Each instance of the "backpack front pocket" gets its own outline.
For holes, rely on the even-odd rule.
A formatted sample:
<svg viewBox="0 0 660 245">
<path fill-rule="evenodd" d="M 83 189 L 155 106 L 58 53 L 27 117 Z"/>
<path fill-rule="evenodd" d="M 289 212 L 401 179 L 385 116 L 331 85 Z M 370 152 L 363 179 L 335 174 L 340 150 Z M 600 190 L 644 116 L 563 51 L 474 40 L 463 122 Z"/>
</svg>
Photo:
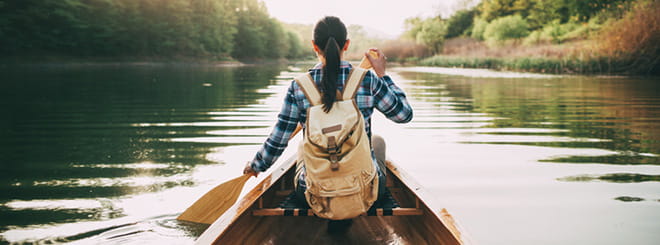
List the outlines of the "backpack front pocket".
<svg viewBox="0 0 660 245">
<path fill-rule="evenodd" d="M 373 180 L 376 174 L 371 174 L 370 178 L 365 178 L 365 173 L 354 175 L 334 178 L 316 182 L 311 182 L 305 194 L 310 206 L 319 217 L 337 220 L 353 218 L 367 211 L 375 199 L 371 198 L 373 191 Z"/>
</svg>

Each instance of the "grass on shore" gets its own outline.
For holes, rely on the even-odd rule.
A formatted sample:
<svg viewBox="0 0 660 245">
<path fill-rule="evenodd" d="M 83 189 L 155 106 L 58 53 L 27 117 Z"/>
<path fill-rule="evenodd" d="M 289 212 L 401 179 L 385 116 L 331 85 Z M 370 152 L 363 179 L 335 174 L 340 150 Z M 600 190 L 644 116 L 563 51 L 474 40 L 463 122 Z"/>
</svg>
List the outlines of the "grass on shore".
<svg viewBox="0 0 660 245">
<path fill-rule="evenodd" d="M 566 74 L 654 74 L 658 71 L 649 70 L 649 67 L 636 66 L 637 62 L 633 60 L 623 60 L 604 57 L 592 58 L 570 58 L 548 57 L 514 57 L 510 58 L 498 57 L 470 57 L 448 56 L 435 56 L 419 61 L 418 65 L 429 66 L 451 67 L 468 68 L 479 68 L 501 70 L 524 71 L 545 73 Z"/>
</svg>

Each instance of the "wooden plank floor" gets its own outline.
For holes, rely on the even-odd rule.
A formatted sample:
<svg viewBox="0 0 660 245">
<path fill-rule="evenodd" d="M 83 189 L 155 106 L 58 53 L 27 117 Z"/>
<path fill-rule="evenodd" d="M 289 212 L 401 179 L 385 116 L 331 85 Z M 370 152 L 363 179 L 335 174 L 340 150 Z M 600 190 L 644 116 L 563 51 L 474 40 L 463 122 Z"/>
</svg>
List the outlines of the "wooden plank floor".
<svg viewBox="0 0 660 245">
<path fill-rule="evenodd" d="M 303 217 L 270 216 L 266 217 L 255 217 L 249 221 L 243 222 L 234 226 L 222 240 L 217 241 L 217 244 L 427 244 L 424 238 L 411 224 L 423 222 L 416 220 L 420 216 L 381 216 L 359 217 L 354 220 L 352 225 L 345 233 L 337 234 L 327 232 L 327 220 L 316 217 Z M 231 234 L 237 232 L 242 234 Z"/>
</svg>

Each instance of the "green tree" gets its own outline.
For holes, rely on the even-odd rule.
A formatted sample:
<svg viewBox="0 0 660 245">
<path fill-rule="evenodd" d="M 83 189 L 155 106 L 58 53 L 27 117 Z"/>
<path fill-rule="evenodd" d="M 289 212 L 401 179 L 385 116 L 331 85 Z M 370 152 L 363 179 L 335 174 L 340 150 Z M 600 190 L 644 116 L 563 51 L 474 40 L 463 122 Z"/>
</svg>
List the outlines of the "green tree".
<svg viewBox="0 0 660 245">
<path fill-rule="evenodd" d="M 419 17 L 412 17 L 414 18 L 409 18 L 405 20 L 404 24 L 405 28 L 406 31 L 405 31 L 402 36 L 405 40 L 406 39 L 416 40 L 417 36 L 417 35 L 422 29 L 424 20 Z"/>
<path fill-rule="evenodd" d="M 618 11 L 628 3 L 635 1 L 623 0 L 583 0 L 579 1 L 567 0 L 535 0 L 528 7 L 529 15 L 521 15 L 528 20 L 531 29 L 539 28 L 542 26 L 556 20 L 559 20 L 561 24 L 571 21 L 579 21 L 586 22 L 594 16 L 605 11 Z"/>
<path fill-rule="evenodd" d="M 628 2 L 634 2 L 629 0 L 599 0 L 577 1 L 563 0 L 563 5 L 566 9 L 567 15 L 569 17 L 573 17 L 577 20 L 582 21 L 587 21 L 593 16 L 603 11 L 609 10 L 616 9 Z M 565 19 L 562 23 L 566 23 Z"/>
<path fill-rule="evenodd" d="M 258 0 L 15 0 L 11 1 L 0 0 L 0 55 L 34 55 L 53 54 L 87 56 L 156 56 L 163 57 L 183 55 L 188 56 L 198 55 L 225 58 L 229 56 L 260 58 L 264 57 L 279 58 L 288 55 L 292 42 L 280 23 L 269 17 L 263 3 Z"/>
<path fill-rule="evenodd" d="M 472 26 L 474 17 L 476 13 L 475 9 L 470 10 L 460 10 L 458 11 L 448 19 L 446 24 L 447 28 L 447 32 L 445 38 L 450 38 L 459 36 L 465 33 L 466 30 Z"/>
<path fill-rule="evenodd" d="M 559 20 L 555 20 L 545 25 L 541 30 L 544 37 L 549 37 L 552 42 L 557 44 L 563 42 L 567 38 L 566 35 L 576 30 L 581 26 L 575 23 L 569 22 L 561 25 Z"/>
<path fill-rule="evenodd" d="M 208 53 L 223 57 L 229 56 L 234 46 L 233 39 L 237 32 L 237 18 L 236 13 L 226 1 L 206 0 L 197 0 L 191 2 L 193 10 L 193 21 L 195 29 L 195 36 L 194 41 L 198 46 L 197 50 L 202 53 Z"/>
<path fill-rule="evenodd" d="M 185 54 L 190 53 L 195 45 L 194 34 L 195 28 L 190 28 L 194 26 L 191 18 L 192 14 L 192 10 L 190 5 L 191 1 L 171 0 L 165 0 L 161 2 L 166 14 L 161 14 L 160 19 L 162 19 L 164 24 L 165 24 L 160 32 L 163 48 L 166 53 L 172 53 Z"/>
<path fill-rule="evenodd" d="M 498 43 L 506 40 L 513 39 L 519 39 L 527 36 L 529 32 L 527 23 L 522 17 L 518 15 L 508 16 L 499 18 L 494 20 L 486 26 L 484 33 L 484 38 L 488 41 L 492 43 Z"/>
<path fill-rule="evenodd" d="M 23 51 L 30 52 L 35 52 L 43 50 L 63 50 L 72 51 L 82 42 L 81 35 L 87 26 L 84 20 L 82 20 L 80 14 L 85 6 L 81 1 L 77 0 L 55 1 L 24 0 L 22 1 L 5 1 L 0 9 L 0 23 L 3 34 L 0 38 L 0 49 L 9 53 L 15 53 Z"/>
<path fill-rule="evenodd" d="M 534 3 L 532 0 L 484 0 L 480 6 L 481 18 L 489 22 L 497 18 L 517 14 L 526 17 L 529 13 L 529 8 L 530 10 Z"/>
<path fill-rule="evenodd" d="M 474 19 L 474 21 L 472 29 L 471 37 L 478 40 L 484 40 L 484 32 L 488 24 L 488 22 L 478 17 Z"/>
<path fill-rule="evenodd" d="M 239 59 L 254 58 L 273 57 L 275 53 L 271 50 L 266 50 L 276 48 L 268 43 L 276 38 L 282 38 L 282 36 L 276 37 L 268 37 L 273 34 L 273 30 L 269 30 L 273 25 L 269 24 L 271 20 L 263 3 L 256 0 L 239 0 L 238 4 L 236 8 L 238 16 L 237 28 L 238 30 L 234 38 L 234 43 L 235 47 L 232 53 L 232 56 Z"/>
<path fill-rule="evenodd" d="M 0 14 L 0 36 L 4 36 L 8 29 L 9 20 L 6 15 L 2 14 Z M 5 5 L 4 0 L 0 0 L 0 13 L 5 13 L 4 8 L 6 8 Z"/>
<path fill-rule="evenodd" d="M 272 58 L 282 58 L 286 56 L 289 51 L 290 47 L 290 43 L 288 41 L 288 37 L 282 25 L 275 19 L 271 19 L 266 23 L 265 34 L 265 46 L 264 53 L 265 57 Z"/>
<path fill-rule="evenodd" d="M 536 0 L 535 4 L 532 6 L 526 19 L 528 21 L 530 29 L 535 29 L 539 28 L 547 23 L 549 23 L 554 20 L 562 19 L 562 15 L 560 11 L 565 1 L 551 0 Z"/>
<path fill-rule="evenodd" d="M 299 57 L 313 57 L 315 54 L 311 45 L 312 41 L 313 25 L 309 24 L 292 24 L 288 23 L 284 24 L 286 29 L 291 32 L 295 33 L 298 37 L 301 43 L 300 42 L 301 47 L 299 51 Z"/>
<path fill-rule="evenodd" d="M 423 21 L 422 28 L 417 34 L 416 42 L 426 45 L 433 53 L 437 54 L 442 51 L 442 47 L 447 30 L 446 25 L 440 18 L 430 18 Z"/>
<path fill-rule="evenodd" d="M 287 41 L 289 44 L 289 49 L 286 58 L 293 59 L 301 58 L 303 55 L 303 48 L 302 44 L 301 39 L 295 32 L 291 31 L 287 31 Z"/>
</svg>

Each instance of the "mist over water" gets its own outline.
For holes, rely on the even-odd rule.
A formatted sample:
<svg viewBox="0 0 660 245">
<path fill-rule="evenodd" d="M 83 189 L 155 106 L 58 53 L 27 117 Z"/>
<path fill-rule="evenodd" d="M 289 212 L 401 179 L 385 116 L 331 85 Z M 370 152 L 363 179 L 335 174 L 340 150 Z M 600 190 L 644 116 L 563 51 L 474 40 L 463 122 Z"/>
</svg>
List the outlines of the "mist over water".
<svg viewBox="0 0 660 245">
<path fill-rule="evenodd" d="M 176 216 L 212 187 L 238 175 L 270 132 L 291 79 L 309 67 L 263 66 L 223 67 L 173 65 L 141 65 L 137 66 L 53 66 L 1 68 L 0 99 L 0 242 L 48 242 L 145 244 L 152 243 L 190 243 L 207 227 L 175 221 Z M 458 69 L 398 68 L 390 71 L 395 81 L 406 91 L 416 115 L 410 124 L 393 124 L 377 113 L 373 120 L 373 132 L 384 136 L 388 144 L 388 154 L 434 194 L 447 209 L 476 242 L 486 244 L 652 244 L 660 239 L 660 182 L 660 133 L 657 128 L 660 117 L 660 85 L 652 78 L 568 76 L 545 76 Z"/>
</svg>

